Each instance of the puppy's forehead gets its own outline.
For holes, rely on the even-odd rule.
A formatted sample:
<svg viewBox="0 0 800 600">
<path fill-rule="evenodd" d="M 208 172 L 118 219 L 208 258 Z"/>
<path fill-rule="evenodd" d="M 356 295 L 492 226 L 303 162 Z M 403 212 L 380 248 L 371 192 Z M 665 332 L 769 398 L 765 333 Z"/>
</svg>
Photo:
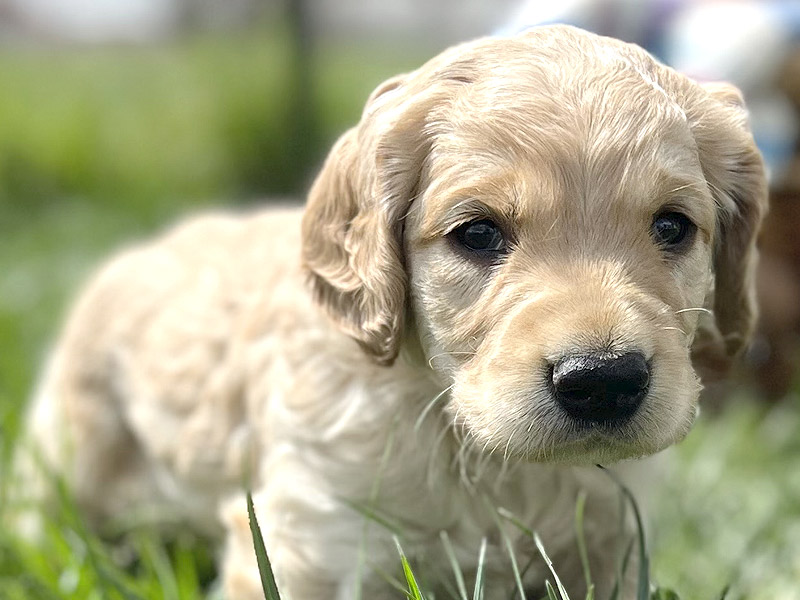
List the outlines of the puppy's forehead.
<svg viewBox="0 0 800 600">
<path fill-rule="evenodd" d="M 527 152 L 555 139 L 576 138 L 583 142 L 583 151 L 591 152 L 593 143 L 603 150 L 648 141 L 652 129 L 667 135 L 683 130 L 688 136 L 687 118 L 676 98 L 666 91 L 658 79 L 669 71 L 636 46 L 566 28 L 545 28 L 516 38 L 481 41 L 439 65 L 430 74 L 432 79 L 445 78 L 462 82 L 447 100 L 433 109 L 428 130 L 439 135 L 439 144 L 470 142 L 470 136 L 482 141 L 489 152 L 494 148 Z M 549 157 L 558 147 L 543 149 Z M 553 36 L 551 29 L 565 34 Z"/>
<path fill-rule="evenodd" d="M 707 191 L 690 126 L 678 100 L 660 84 L 660 77 L 677 77 L 638 47 L 566 28 L 557 28 L 558 36 L 549 29 L 516 38 L 482 42 L 439 70 L 439 74 L 456 74 L 463 83 L 448 101 L 432 110 L 429 130 L 434 138 L 428 162 L 429 198 L 438 198 L 433 204 L 457 203 L 467 196 L 487 196 L 503 213 L 513 210 L 514 199 L 534 193 L 541 199 L 550 198 L 555 202 L 566 194 L 581 196 L 588 204 L 606 204 L 616 198 L 628 205 L 631 198 L 641 198 L 645 208 L 678 187 L 688 195 L 704 195 Z M 530 208 L 543 208 L 541 201 Z M 686 78 L 684 85 L 695 85 Z"/>
<path fill-rule="evenodd" d="M 488 87 L 503 88 L 505 83 L 514 88 L 530 86 L 531 90 L 551 95 L 570 90 L 578 90 L 598 84 L 603 85 L 615 81 L 655 91 L 668 100 L 670 96 L 663 88 L 659 78 L 666 73 L 676 73 L 659 63 L 641 47 L 611 38 L 600 36 L 568 26 L 552 26 L 533 29 L 516 37 L 504 38 L 486 38 L 452 48 L 431 61 L 418 72 L 423 76 L 432 79 L 450 79 L 474 84 L 477 89 Z"/>
</svg>

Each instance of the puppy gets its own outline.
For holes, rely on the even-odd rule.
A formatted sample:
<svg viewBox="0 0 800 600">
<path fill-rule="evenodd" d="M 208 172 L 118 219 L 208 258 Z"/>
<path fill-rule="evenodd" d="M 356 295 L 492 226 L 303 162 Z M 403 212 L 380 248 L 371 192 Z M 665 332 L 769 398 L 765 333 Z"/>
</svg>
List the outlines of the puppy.
<svg viewBox="0 0 800 600">
<path fill-rule="evenodd" d="M 279 586 L 288 600 L 398 598 L 385 576 L 400 566 L 391 528 L 364 517 L 365 510 L 396 526 L 403 547 L 431 589 L 441 596 L 454 577 L 439 534 L 445 531 L 467 580 L 474 580 L 482 539 L 488 542 L 484 572 L 487 600 L 510 598 L 515 588 L 504 541 L 509 540 L 529 591 L 540 590 L 548 573 L 529 536 L 510 526 L 500 536 L 495 508 L 502 507 L 539 534 L 569 590 L 581 595 L 583 578 L 572 524 L 575 496 L 587 490 L 586 542 L 600 598 L 613 586 L 619 547 L 619 493 L 593 465 L 653 454 L 686 436 L 693 421 L 700 385 L 689 356 L 698 330 L 699 356 L 716 346 L 731 358 L 745 346 L 753 327 L 754 240 L 766 202 L 765 176 L 739 92 L 727 85 L 700 85 L 658 63 L 640 48 L 568 27 L 540 27 L 514 38 L 479 40 L 449 49 L 414 72 L 391 79 L 372 92 L 360 122 L 337 142 L 310 192 L 305 210 L 271 210 L 245 216 L 205 216 L 189 221 L 154 243 L 129 250 L 111 261 L 86 288 L 68 321 L 43 379 L 30 419 L 30 436 L 46 465 L 65 476 L 86 516 L 98 527 L 116 516 L 154 506 L 224 539 L 222 574 L 227 599 L 262 598 L 244 499 L 244 485 L 250 485 Z"/>
</svg>

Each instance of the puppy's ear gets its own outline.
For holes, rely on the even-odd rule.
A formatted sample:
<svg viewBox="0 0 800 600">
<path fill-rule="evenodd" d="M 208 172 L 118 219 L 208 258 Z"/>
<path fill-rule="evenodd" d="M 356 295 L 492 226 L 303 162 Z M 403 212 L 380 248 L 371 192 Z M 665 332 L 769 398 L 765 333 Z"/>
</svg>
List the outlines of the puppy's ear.
<svg viewBox="0 0 800 600">
<path fill-rule="evenodd" d="M 359 124 L 343 135 L 333 148 L 311 189 L 302 225 L 302 250 L 304 265 L 310 276 L 315 296 L 342 329 L 352 337 L 381 364 L 391 364 L 396 357 L 403 326 L 407 289 L 402 242 L 404 217 L 417 188 L 424 160 L 429 148 L 425 132 L 426 115 L 442 97 L 442 88 L 433 82 L 428 86 L 415 85 L 404 76 L 398 76 L 383 83 L 371 95 Z"/>
<path fill-rule="evenodd" d="M 767 206 L 767 186 L 764 164 L 751 135 L 742 96 L 734 86 L 722 83 L 705 84 L 687 112 L 697 144 L 701 165 L 718 209 L 717 237 L 715 243 L 714 265 L 715 283 L 713 308 L 715 321 L 722 347 L 716 353 L 716 363 L 721 357 L 733 358 L 747 346 L 754 328 L 757 314 L 755 299 L 756 237 Z M 700 351 L 701 357 L 709 352 Z"/>
</svg>

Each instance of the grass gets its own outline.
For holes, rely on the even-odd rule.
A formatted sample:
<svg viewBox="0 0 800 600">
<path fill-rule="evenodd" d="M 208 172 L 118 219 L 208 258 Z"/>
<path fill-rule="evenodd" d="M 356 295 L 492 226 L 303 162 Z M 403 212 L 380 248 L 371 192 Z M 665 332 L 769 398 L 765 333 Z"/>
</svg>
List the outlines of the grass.
<svg viewBox="0 0 800 600">
<path fill-rule="evenodd" d="M 0 532 L 0 598 L 25 600 L 67 598 L 128 600 L 214 598 L 210 583 L 214 579 L 213 556 L 198 539 L 190 534 L 182 534 L 165 541 L 157 531 L 141 529 L 112 543 L 102 542 L 87 531 L 68 494 L 62 488 L 57 512 L 45 522 L 40 543 L 34 544 L 15 537 L 8 531 Z"/>
<path fill-rule="evenodd" d="M 233 40 L 211 36 L 149 49 L 118 48 L 105 52 L 76 49 L 67 51 L 29 50 L 0 54 L 0 75 L 5 87 L 0 99 L 0 317 L 0 468 L 6 464 L 19 430 L 23 406 L 71 295 L 103 254 L 160 228 L 185 211 L 217 203 L 219 198 L 243 199 L 300 190 L 313 168 L 313 161 L 299 168 L 281 153 L 291 135 L 286 123 L 286 36 L 280 27 L 260 27 Z M 800 412 L 796 396 L 771 409 L 743 390 L 716 418 L 702 417 L 691 436 L 673 452 L 664 488 L 649 511 L 653 517 L 649 577 L 665 587 L 651 593 L 652 599 L 682 599 L 717 600 L 728 585 L 727 600 L 800 600 Z M 218 599 L 213 556 L 205 542 L 185 532 L 166 542 L 157 531 L 137 530 L 108 544 L 87 533 L 66 494 L 58 512 L 45 522 L 42 545 L 34 545 L 0 528 L 0 600 L 133 598 Z M 320 53 L 314 100 L 317 130 L 308 156 L 319 154 L 346 125 L 354 122 L 370 89 L 387 75 L 413 67 L 420 60 L 406 51 L 369 52 L 345 46 Z M 414 557 L 406 557 L 405 592 L 425 596 L 424 582 L 415 576 L 416 592 L 408 577 L 414 575 Z M 476 597 L 454 565 L 453 598 L 465 600 Z M 513 562 L 508 582 L 519 590 L 523 566 Z M 442 536 L 443 550 L 453 557 L 448 537 Z M 398 574 L 404 564 L 398 554 Z"/>
<path fill-rule="evenodd" d="M 693 597 L 716 597 L 730 583 L 729 599 L 745 597 L 751 600 L 790 599 L 800 598 L 800 478 L 796 467 L 800 449 L 800 415 L 795 397 L 770 410 L 753 403 L 751 397 L 734 398 L 719 418 L 700 421 L 688 439 L 677 448 L 677 455 L 666 480 L 667 485 L 654 511 L 659 518 L 655 525 L 654 566 L 660 581 L 677 588 L 692 590 Z"/>
<path fill-rule="evenodd" d="M 432 51 L 423 47 L 413 49 L 385 46 L 367 51 L 356 45 L 321 42 L 310 68 L 312 78 L 310 122 L 301 127 L 297 125 L 297 85 L 292 74 L 293 56 L 286 27 L 268 22 L 232 36 L 206 35 L 150 47 L 22 47 L 0 51 L 0 75 L 4 90 L 0 102 L 0 207 L 30 213 L 64 198 L 79 198 L 100 205 L 126 206 L 140 213 L 162 212 L 165 204 L 184 210 L 201 201 L 295 193 L 303 189 L 335 137 L 357 120 L 368 93 L 386 77 L 419 65 Z"/>
<path fill-rule="evenodd" d="M 266 600 L 280 600 L 280 596 L 273 571 L 269 560 L 265 544 L 255 511 L 252 496 L 248 491 L 246 499 L 250 528 L 254 543 L 254 551 L 256 556 L 264 594 Z"/>
</svg>

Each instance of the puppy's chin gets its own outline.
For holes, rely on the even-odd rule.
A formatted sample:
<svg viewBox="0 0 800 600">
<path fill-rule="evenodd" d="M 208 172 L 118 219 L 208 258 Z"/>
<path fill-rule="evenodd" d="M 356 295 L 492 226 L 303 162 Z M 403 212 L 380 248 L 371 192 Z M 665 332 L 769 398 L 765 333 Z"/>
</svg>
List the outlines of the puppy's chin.
<svg viewBox="0 0 800 600">
<path fill-rule="evenodd" d="M 561 411 L 552 397 L 542 398 L 538 404 L 533 404 L 525 410 L 505 410 L 500 413 L 489 410 L 491 417 L 481 411 L 477 414 L 468 409 L 469 401 L 459 402 L 457 390 L 451 399 L 451 407 L 455 416 L 457 426 L 479 447 L 504 459 L 574 466 L 612 463 L 627 459 L 641 458 L 657 453 L 682 440 L 690 431 L 697 413 L 697 393 L 688 393 L 679 398 L 671 397 L 673 410 L 665 410 L 666 399 L 649 393 L 639 410 L 629 418 L 618 422 L 581 422 Z"/>
<path fill-rule="evenodd" d="M 671 432 L 668 436 L 648 434 L 645 428 L 634 422 L 622 424 L 578 424 L 566 421 L 562 430 L 549 433 L 547 445 L 538 445 L 533 441 L 520 457 L 529 462 L 545 462 L 565 465 L 578 466 L 615 463 L 622 460 L 642 458 L 657 453 L 682 440 L 690 431 L 694 416 L 687 416 L 685 425 Z"/>
</svg>

